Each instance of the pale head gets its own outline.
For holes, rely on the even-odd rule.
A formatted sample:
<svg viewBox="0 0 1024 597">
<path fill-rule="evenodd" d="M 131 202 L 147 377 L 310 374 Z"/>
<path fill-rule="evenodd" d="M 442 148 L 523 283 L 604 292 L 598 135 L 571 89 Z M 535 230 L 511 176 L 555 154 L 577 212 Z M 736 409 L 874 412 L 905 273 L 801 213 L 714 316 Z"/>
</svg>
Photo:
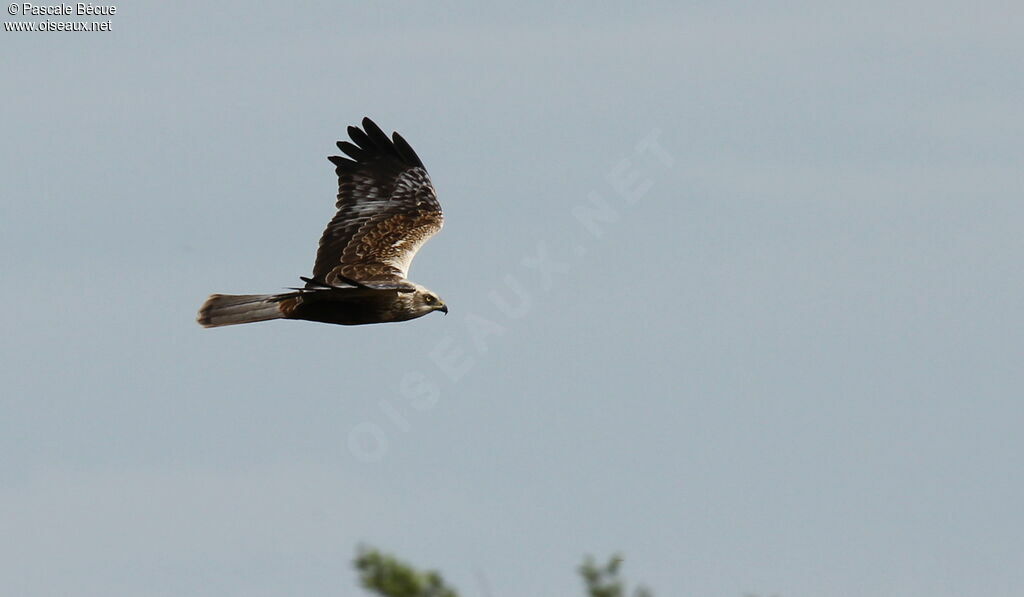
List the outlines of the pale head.
<svg viewBox="0 0 1024 597">
<path fill-rule="evenodd" d="M 440 311 L 446 314 L 448 313 L 448 309 L 445 303 L 437 294 L 423 286 L 416 284 L 416 289 L 413 293 L 409 293 L 411 300 L 409 306 L 410 309 L 415 312 L 417 317 L 422 316 L 434 311 Z"/>
</svg>

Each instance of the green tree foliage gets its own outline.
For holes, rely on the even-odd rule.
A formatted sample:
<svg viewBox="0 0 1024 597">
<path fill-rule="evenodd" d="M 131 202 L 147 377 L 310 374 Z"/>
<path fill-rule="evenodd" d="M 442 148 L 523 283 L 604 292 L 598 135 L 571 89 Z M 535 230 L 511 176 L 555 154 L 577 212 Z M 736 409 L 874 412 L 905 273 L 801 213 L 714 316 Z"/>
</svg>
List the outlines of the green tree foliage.
<svg viewBox="0 0 1024 597">
<path fill-rule="evenodd" d="M 458 597 L 457 592 L 445 584 L 440 574 L 435 571 L 420 572 L 410 565 L 391 556 L 370 548 L 361 548 L 355 560 L 355 566 L 359 573 L 362 586 L 383 597 Z"/>
<path fill-rule="evenodd" d="M 408 564 L 372 548 L 361 548 L 354 562 L 363 586 L 371 592 L 382 597 L 458 597 L 457 591 L 445 584 L 439 573 L 435 571 L 420 572 Z M 620 576 L 622 557 L 614 556 L 604 565 L 600 565 L 589 555 L 579 569 L 589 597 L 626 597 L 625 583 Z M 653 597 L 652 593 L 641 586 L 632 593 L 633 597 Z"/>
<path fill-rule="evenodd" d="M 589 597 L 626 597 L 625 583 L 620 576 L 620 570 L 623 559 L 617 555 L 611 557 L 606 565 L 601 566 L 589 555 L 579 569 Z M 633 597 L 653 597 L 652 593 L 644 587 L 638 587 L 633 593 Z"/>
</svg>

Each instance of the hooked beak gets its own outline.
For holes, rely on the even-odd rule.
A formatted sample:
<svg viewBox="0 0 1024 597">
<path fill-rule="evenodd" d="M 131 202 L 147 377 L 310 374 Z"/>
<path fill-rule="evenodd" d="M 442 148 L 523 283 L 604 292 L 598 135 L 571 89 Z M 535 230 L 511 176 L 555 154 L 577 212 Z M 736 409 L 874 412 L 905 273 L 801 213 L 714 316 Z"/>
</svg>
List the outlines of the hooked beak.
<svg viewBox="0 0 1024 597">
<path fill-rule="evenodd" d="M 441 311 L 442 312 L 446 315 L 448 314 L 448 309 L 447 305 L 441 305 L 437 310 Z"/>
</svg>

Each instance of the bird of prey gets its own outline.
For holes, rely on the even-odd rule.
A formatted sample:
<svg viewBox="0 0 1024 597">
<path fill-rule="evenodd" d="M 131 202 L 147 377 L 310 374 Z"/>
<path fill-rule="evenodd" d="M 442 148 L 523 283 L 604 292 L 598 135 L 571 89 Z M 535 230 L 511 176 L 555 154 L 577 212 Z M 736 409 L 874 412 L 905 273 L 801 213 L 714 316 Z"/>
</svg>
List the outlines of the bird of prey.
<svg viewBox="0 0 1024 597">
<path fill-rule="evenodd" d="M 448 312 L 447 306 L 433 291 L 406 279 L 409 267 L 418 249 L 443 227 L 443 216 L 436 192 L 420 159 L 411 147 L 396 131 L 390 139 L 370 118 L 363 118 L 362 127 L 347 127 L 351 142 L 341 141 L 336 145 L 348 157 L 330 156 L 338 177 L 337 212 L 322 235 L 311 277 L 302 279 L 306 286 L 281 294 L 251 295 L 211 295 L 200 309 L 197 320 L 205 328 L 281 319 L 295 319 L 346 325 L 354 325 L 412 320 L 435 311 Z"/>
</svg>

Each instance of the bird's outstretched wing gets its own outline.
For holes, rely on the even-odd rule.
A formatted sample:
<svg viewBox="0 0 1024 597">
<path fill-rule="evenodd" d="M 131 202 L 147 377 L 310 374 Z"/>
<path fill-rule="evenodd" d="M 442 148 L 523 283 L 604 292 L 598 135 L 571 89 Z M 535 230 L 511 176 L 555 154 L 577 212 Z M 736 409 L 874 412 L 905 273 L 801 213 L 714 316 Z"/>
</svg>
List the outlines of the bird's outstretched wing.
<svg viewBox="0 0 1024 597">
<path fill-rule="evenodd" d="M 363 118 L 362 129 L 353 126 L 347 127 L 351 142 L 341 141 L 336 145 L 348 157 L 332 156 L 328 158 L 336 167 L 339 183 L 336 206 L 338 210 L 321 237 L 312 276 L 313 281 L 333 286 L 351 286 L 353 281 L 368 288 L 395 289 L 412 285 L 405 280 L 410 265 L 418 249 L 443 226 L 443 214 L 435 190 L 420 159 L 406 141 L 396 132 L 391 139 L 369 118 Z"/>
</svg>

